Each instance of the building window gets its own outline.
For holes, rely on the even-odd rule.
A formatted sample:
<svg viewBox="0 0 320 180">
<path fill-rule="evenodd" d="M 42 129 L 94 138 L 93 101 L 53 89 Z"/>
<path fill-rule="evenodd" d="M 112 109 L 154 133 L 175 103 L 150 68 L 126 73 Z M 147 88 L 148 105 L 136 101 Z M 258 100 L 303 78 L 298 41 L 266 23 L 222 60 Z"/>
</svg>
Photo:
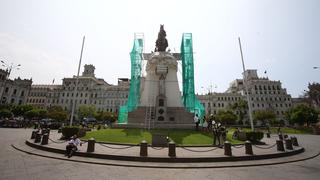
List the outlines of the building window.
<svg viewBox="0 0 320 180">
<path fill-rule="evenodd" d="M 10 88 L 6 87 L 5 92 L 6 93 L 8 93 L 9 89 Z"/>
<path fill-rule="evenodd" d="M 21 97 L 24 96 L 24 91 L 21 92 Z"/>
</svg>

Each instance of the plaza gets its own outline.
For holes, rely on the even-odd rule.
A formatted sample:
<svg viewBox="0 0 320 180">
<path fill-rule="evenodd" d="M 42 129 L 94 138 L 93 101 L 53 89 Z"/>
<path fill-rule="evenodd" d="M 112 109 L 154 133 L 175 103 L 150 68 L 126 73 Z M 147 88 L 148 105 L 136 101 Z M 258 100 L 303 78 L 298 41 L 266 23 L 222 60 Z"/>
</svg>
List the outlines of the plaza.
<svg viewBox="0 0 320 180">
<path fill-rule="evenodd" d="M 186 164 L 186 167 L 174 167 L 174 163 L 143 163 L 123 162 L 108 160 L 89 160 L 86 158 L 74 156 L 69 159 L 60 154 L 52 153 L 27 147 L 23 145 L 26 139 L 30 139 L 31 129 L 2 129 L 0 131 L 0 136 L 3 148 L 1 148 L 0 153 L 1 179 L 93 179 L 141 179 L 145 178 L 152 179 L 267 179 L 292 179 L 293 176 L 296 179 L 318 179 L 319 175 L 319 156 L 320 142 L 318 136 L 312 135 L 295 135 L 298 137 L 300 146 L 305 147 L 305 152 L 291 157 L 279 158 L 264 160 L 249 161 L 206 163 Z M 26 152 L 23 152 L 14 148 L 14 146 Z M 153 165 L 160 168 L 149 167 Z"/>
</svg>

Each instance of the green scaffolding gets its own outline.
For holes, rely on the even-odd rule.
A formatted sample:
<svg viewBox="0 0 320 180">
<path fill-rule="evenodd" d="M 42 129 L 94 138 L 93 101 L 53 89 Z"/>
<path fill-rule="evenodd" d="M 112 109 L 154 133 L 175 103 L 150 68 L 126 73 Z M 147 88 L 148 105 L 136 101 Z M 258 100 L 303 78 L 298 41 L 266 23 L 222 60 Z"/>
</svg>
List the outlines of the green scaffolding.
<svg viewBox="0 0 320 180">
<path fill-rule="evenodd" d="M 133 48 L 130 54 L 131 62 L 131 77 L 129 94 L 127 103 L 119 108 L 118 124 L 123 124 L 127 123 L 128 119 L 128 112 L 131 112 L 135 110 L 139 104 L 140 96 L 140 83 L 142 68 L 142 63 L 143 43 L 143 39 L 141 38 L 135 38 Z"/>
<path fill-rule="evenodd" d="M 183 33 L 182 41 L 181 46 L 182 71 L 183 92 L 182 101 L 185 107 L 189 112 L 193 113 L 198 114 L 199 119 L 203 119 L 204 114 L 205 116 L 205 111 L 204 107 L 197 98 L 195 94 L 194 81 L 194 69 L 193 56 L 192 35 L 191 33 Z"/>
</svg>

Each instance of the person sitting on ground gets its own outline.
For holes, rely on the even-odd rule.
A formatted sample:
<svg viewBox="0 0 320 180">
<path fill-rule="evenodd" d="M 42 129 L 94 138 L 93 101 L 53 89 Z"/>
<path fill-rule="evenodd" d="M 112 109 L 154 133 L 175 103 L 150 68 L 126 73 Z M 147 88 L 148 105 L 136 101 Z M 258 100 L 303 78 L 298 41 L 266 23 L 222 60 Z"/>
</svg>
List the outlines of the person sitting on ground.
<svg viewBox="0 0 320 180">
<path fill-rule="evenodd" d="M 75 135 L 73 136 L 72 136 L 68 142 L 67 146 L 66 147 L 66 154 L 64 155 L 68 156 L 69 159 L 74 153 L 75 152 L 79 149 L 77 147 L 78 145 L 82 146 L 82 144 L 79 138 L 78 139 L 76 135 Z"/>
</svg>

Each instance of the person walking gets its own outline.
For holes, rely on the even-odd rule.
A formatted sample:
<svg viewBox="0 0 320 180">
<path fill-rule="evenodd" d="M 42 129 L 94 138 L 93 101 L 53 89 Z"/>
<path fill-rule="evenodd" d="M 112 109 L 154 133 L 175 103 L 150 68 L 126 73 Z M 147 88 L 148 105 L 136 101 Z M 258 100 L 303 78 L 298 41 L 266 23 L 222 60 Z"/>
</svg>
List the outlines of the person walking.
<svg viewBox="0 0 320 180">
<path fill-rule="evenodd" d="M 194 122 L 196 126 L 195 129 L 196 127 L 196 131 L 198 131 L 199 125 L 199 121 L 198 114 L 195 114 L 194 118 Z"/>
</svg>

